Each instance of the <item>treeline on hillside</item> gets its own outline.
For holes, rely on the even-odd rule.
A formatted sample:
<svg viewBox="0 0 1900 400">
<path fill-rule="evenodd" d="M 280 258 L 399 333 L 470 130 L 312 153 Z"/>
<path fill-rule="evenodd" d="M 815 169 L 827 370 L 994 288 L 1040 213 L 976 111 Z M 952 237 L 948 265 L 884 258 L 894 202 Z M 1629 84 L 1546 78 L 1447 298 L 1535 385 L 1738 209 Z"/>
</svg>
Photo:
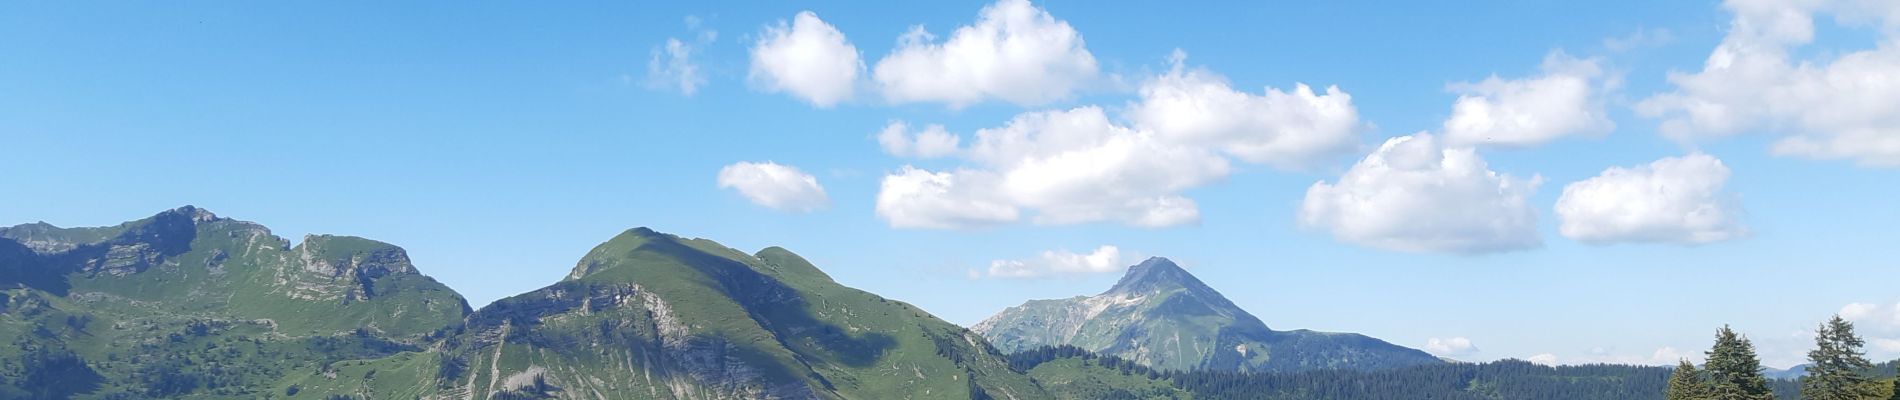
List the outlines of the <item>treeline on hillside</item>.
<svg viewBox="0 0 1900 400">
<path fill-rule="evenodd" d="M 1289 373 L 1249 373 L 1206 371 L 1155 371 L 1134 362 L 1097 354 L 1070 345 L 1034 349 L 1010 355 L 1011 367 L 1025 372 L 1043 363 L 1065 358 L 1081 358 L 1123 374 L 1140 375 L 1169 382 L 1199 399 L 1612 399 L 1661 399 L 1672 368 L 1616 365 L 1546 366 L 1518 360 L 1507 360 L 1485 363 L 1451 363 L 1374 371 L 1320 370 Z"/>
<path fill-rule="evenodd" d="M 1289 373 L 1251 373 L 1208 371 L 1156 371 L 1131 361 L 1070 346 L 1045 347 L 1013 354 L 1008 361 L 1015 370 L 1027 372 L 1046 362 L 1079 358 L 1118 374 L 1142 376 L 1167 382 L 1202 399 L 1634 399 L 1707 400 L 1900 400 L 1900 386 L 1894 377 L 1900 361 L 1873 363 L 1864 354 L 1865 341 L 1854 332 L 1854 324 L 1836 316 L 1817 327 L 1815 347 L 1809 352 L 1805 376 L 1794 380 L 1767 379 L 1751 340 L 1725 326 L 1717 330 L 1715 341 L 1702 366 L 1683 360 L 1676 368 L 1621 365 L 1546 366 L 1518 360 L 1507 360 L 1485 363 L 1451 363 L 1374 371 L 1320 370 Z"/>
</svg>

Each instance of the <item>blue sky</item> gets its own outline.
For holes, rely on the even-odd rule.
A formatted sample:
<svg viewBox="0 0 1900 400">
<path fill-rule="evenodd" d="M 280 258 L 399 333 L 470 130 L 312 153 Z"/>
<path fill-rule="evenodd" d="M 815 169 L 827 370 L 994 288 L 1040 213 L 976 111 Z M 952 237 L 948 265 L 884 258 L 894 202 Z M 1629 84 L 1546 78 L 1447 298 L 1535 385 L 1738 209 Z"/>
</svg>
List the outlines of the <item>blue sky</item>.
<svg viewBox="0 0 1900 400">
<path fill-rule="evenodd" d="M 294 241 L 307 233 L 355 234 L 405 246 L 422 271 L 450 284 L 477 305 L 557 281 L 592 246 L 629 227 L 644 226 L 750 250 L 778 244 L 806 256 L 846 284 L 916 304 L 952 322 L 970 324 L 1024 300 L 1098 293 L 1114 282 L 1119 267 L 1153 255 L 1172 257 L 1275 328 L 1360 332 L 1412 347 L 1458 342 L 1432 349 L 1458 358 L 1667 363 L 1705 349 L 1716 326 L 1731 324 L 1756 340 L 1771 367 L 1797 364 L 1811 342 L 1804 332 L 1836 311 L 1862 321 L 1875 357 L 1900 357 L 1895 239 L 1900 117 L 1899 57 L 1900 7 L 1842 1 L 1811 8 L 1774 2 L 1481 1 L 1434 4 L 1259 2 L 1174 4 L 1004 1 L 913 4 L 589 4 L 560 9 L 489 3 L 452 5 L 166 3 L 101 9 L 51 1 L 0 5 L 0 151 L 12 173 L 0 174 L 0 224 L 108 225 L 188 203 L 266 225 Z M 1171 78 L 1229 89 L 1248 106 L 1206 118 L 1229 128 L 1195 131 L 1166 109 L 1137 117 Z M 1025 34 L 1015 53 L 954 52 L 959 26 L 981 31 L 994 9 L 1028 16 L 999 35 Z M 960 145 L 893 154 L 877 138 L 891 121 L 942 126 Z M 1000 177 L 1001 183 L 878 204 L 905 170 L 968 181 Z M 1305 103 L 1261 101 L 1304 83 L 1321 97 L 1331 85 L 1350 97 L 1351 118 L 1308 115 Z M 979 130 L 1002 138 L 1019 116 L 1085 116 L 1092 108 L 1111 130 L 1018 124 L 1033 144 L 981 141 Z M 1303 150 L 1241 151 L 1250 140 L 1323 137 L 1325 145 Z M 1568 202 L 1583 211 L 1558 215 L 1566 186 L 1603 176 Z M 917 71 L 879 65 L 901 49 L 917 50 Z M 1460 95 L 1516 114 L 1460 114 Z M 841 41 L 856 51 L 840 53 L 782 44 Z M 1493 125 L 1452 132 L 1445 121 L 1462 116 Z M 1186 199 L 1192 206 L 1119 207 L 1153 199 Z M 1372 165 L 1411 165 L 1418 153 L 1432 156 L 1422 173 Z M 1723 48 L 1749 69 L 1710 67 Z M 1472 156 L 1484 163 L 1475 175 L 1449 173 Z M 1298 129 L 1309 119 L 1341 121 L 1343 128 Z M 958 208 L 988 201 L 1012 217 Z M 692 66 L 691 93 L 681 87 L 681 65 Z M 1577 85 L 1539 92 L 1538 79 Z M 919 24 L 933 37 L 899 40 Z M 1135 146 L 1127 153 L 1101 153 L 1114 142 Z M 1099 141 L 1070 147 L 1063 134 Z M 1029 38 L 1074 40 L 1051 48 Z M 1521 143 L 1459 140 L 1461 134 Z"/>
</svg>

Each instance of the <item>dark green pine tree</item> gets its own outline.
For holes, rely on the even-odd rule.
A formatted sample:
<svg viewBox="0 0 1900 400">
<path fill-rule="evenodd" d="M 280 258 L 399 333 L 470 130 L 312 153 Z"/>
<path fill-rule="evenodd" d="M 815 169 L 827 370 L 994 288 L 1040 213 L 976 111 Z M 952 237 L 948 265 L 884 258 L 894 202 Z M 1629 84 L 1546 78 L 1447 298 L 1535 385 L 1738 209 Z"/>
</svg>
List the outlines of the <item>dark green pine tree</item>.
<svg viewBox="0 0 1900 400">
<path fill-rule="evenodd" d="M 1711 384 L 1710 400 L 1774 400 L 1775 398 L 1762 371 L 1762 367 L 1751 342 L 1737 334 L 1726 325 L 1718 330 L 1715 345 L 1707 352 L 1708 360 L 1704 365 Z"/>
<path fill-rule="evenodd" d="M 1809 352 L 1810 365 L 1807 369 L 1807 376 L 1801 379 L 1801 398 L 1812 400 L 1869 400 L 1882 398 L 1875 381 L 1865 373 L 1872 368 L 1871 362 L 1865 358 L 1862 348 L 1866 343 L 1853 332 L 1853 324 L 1836 315 L 1817 329 L 1815 349 Z"/>
<path fill-rule="evenodd" d="M 1687 360 L 1683 360 L 1671 374 L 1665 394 L 1664 400 L 1706 400 L 1711 398 L 1711 389 L 1708 381 L 1694 365 Z"/>
</svg>

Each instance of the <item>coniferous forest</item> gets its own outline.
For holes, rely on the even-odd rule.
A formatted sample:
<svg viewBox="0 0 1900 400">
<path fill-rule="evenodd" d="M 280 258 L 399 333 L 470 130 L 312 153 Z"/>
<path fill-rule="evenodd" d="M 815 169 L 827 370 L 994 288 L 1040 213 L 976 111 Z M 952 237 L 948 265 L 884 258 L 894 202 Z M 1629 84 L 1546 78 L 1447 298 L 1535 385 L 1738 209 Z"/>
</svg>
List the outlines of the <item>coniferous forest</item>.
<svg viewBox="0 0 1900 400">
<path fill-rule="evenodd" d="M 1062 346 L 1042 348 L 1013 354 L 1010 359 L 1013 367 L 1029 372 L 1044 363 L 1067 359 L 1084 359 L 1118 373 L 1145 376 L 1168 382 L 1198 399 L 1659 399 L 1670 375 L 1670 368 L 1618 365 L 1546 366 L 1519 360 L 1506 360 L 1483 363 L 1451 363 L 1374 371 L 1323 370 L 1288 373 L 1253 373 L 1202 371 L 1155 371 L 1112 356 L 1100 356 L 1075 347 Z M 1133 392 L 1105 398 L 1147 398 Z"/>
</svg>

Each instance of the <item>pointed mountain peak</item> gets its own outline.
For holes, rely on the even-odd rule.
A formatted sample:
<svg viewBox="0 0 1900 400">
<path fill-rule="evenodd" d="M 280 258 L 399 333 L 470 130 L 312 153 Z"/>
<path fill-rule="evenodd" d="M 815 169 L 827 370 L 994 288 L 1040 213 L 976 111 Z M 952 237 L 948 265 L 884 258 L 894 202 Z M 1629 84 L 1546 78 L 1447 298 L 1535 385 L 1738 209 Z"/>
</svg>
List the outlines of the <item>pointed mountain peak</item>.
<svg viewBox="0 0 1900 400">
<path fill-rule="evenodd" d="M 667 243 L 682 244 L 695 240 L 675 234 L 659 231 L 648 227 L 642 226 L 625 230 L 602 245 L 609 245 L 626 250 L 638 249 L 651 243 Z"/>
<path fill-rule="evenodd" d="M 1177 287 L 1194 289 L 1205 288 L 1205 284 L 1174 262 L 1164 257 L 1152 257 L 1142 262 L 1130 267 L 1124 277 L 1106 293 L 1124 293 L 1145 292 L 1156 288 Z"/>
<path fill-rule="evenodd" d="M 565 279 L 570 280 L 577 280 L 603 270 L 607 269 L 629 254 L 647 248 L 651 245 L 685 247 L 688 240 L 679 236 L 662 232 L 643 226 L 629 229 L 598 245 L 579 261 Z"/>
<path fill-rule="evenodd" d="M 1166 257 L 1151 257 L 1136 265 L 1130 267 L 1129 275 L 1159 272 L 1163 272 L 1170 273 L 1174 272 L 1185 273 L 1186 271 L 1173 261 Z"/>
</svg>

